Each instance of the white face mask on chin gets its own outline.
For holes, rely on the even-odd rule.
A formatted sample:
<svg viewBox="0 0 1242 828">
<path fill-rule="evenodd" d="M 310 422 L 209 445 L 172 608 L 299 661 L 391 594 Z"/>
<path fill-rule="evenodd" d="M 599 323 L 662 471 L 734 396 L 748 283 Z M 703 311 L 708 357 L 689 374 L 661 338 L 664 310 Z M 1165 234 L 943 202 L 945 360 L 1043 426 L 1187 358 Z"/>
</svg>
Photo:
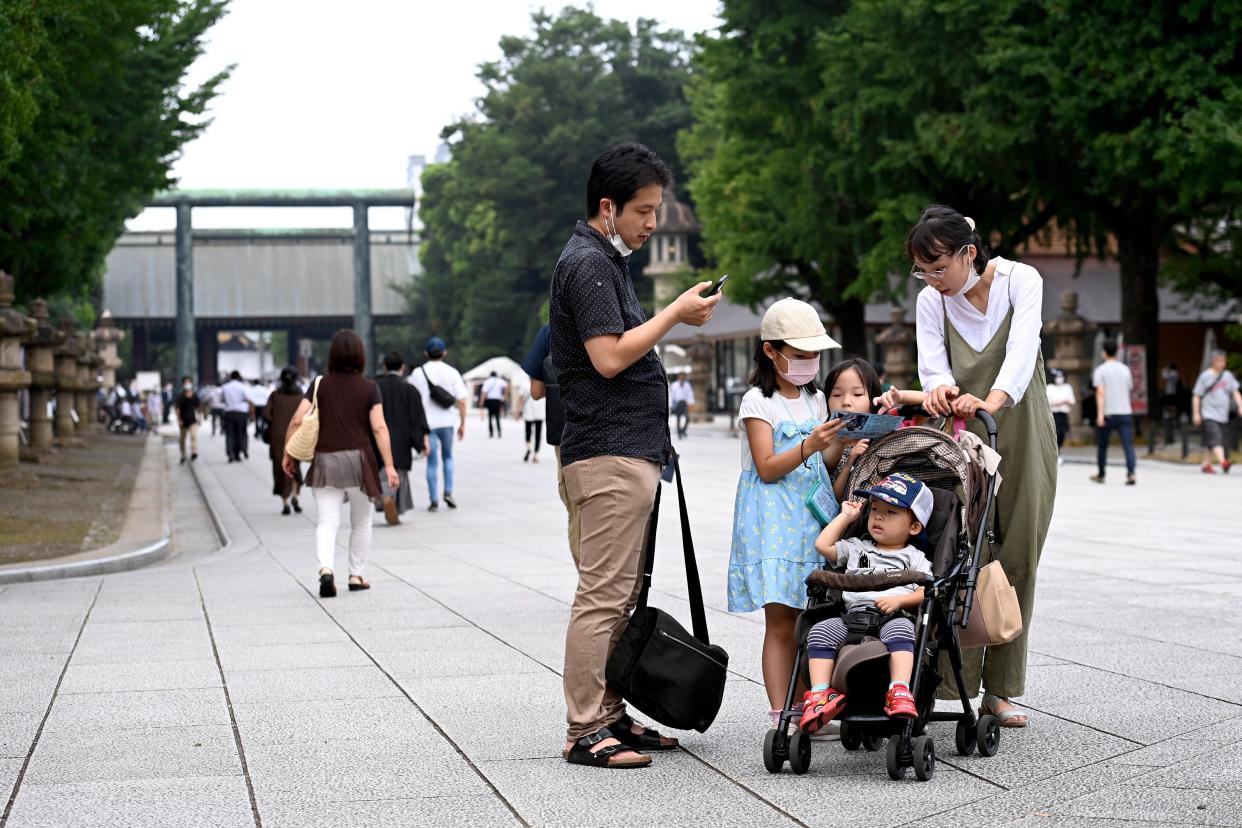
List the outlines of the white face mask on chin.
<svg viewBox="0 0 1242 828">
<path fill-rule="evenodd" d="M 614 218 L 605 215 L 605 227 L 608 228 L 611 223 L 610 232 L 608 236 L 608 240 L 617 251 L 623 256 L 627 257 L 631 255 L 633 251 L 627 246 L 617 231 Z"/>
<path fill-rule="evenodd" d="M 974 267 L 973 260 L 968 263 L 968 275 L 962 287 L 957 291 L 956 295 L 963 296 L 975 287 L 981 281 L 981 276 Z"/>
</svg>

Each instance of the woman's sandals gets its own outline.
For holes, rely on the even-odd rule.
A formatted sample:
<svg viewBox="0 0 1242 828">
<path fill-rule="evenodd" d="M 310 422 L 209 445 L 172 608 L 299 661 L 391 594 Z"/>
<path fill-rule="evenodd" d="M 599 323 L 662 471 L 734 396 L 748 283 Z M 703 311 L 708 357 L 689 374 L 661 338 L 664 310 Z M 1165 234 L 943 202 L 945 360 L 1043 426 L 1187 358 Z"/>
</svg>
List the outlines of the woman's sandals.
<svg viewBox="0 0 1242 828">
<path fill-rule="evenodd" d="M 1002 702 L 1012 704 L 1010 700 L 985 692 L 979 711 L 980 715 L 987 714 L 993 715 L 997 719 L 999 726 L 1011 728 L 1025 728 L 1029 722 L 1029 717 L 1028 713 L 1015 707 L 1002 711 L 997 711 L 997 704 Z"/>
<path fill-rule="evenodd" d="M 371 589 L 369 582 L 365 581 L 361 576 L 350 576 L 348 583 L 348 587 L 349 591 L 356 591 Z"/>
<path fill-rule="evenodd" d="M 334 573 L 330 570 L 325 570 L 320 572 L 319 581 L 319 594 L 321 598 L 335 597 L 337 593 L 334 580 Z"/>
<path fill-rule="evenodd" d="M 594 767 L 622 769 L 645 767 L 651 764 L 651 757 L 638 752 L 633 748 L 623 743 L 606 746 L 593 751 L 592 748 L 605 740 L 617 738 L 606 726 L 578 740 L 562 755 L 569 763 Z"/>
</svg>

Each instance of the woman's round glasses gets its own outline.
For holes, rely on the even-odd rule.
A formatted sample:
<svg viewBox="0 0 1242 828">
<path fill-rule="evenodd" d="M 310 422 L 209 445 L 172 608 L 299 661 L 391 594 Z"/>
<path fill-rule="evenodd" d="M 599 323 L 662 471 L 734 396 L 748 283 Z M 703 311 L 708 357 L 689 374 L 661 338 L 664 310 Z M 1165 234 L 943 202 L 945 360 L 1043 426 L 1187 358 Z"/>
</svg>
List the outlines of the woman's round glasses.
<svg viewBox="0 0 1242 828">
<path fill-rule="evenodd" d="M 915 278 L 923 281 L 930 280 L 942 280 L 953 260 L 955 260 L 966 251 L 969 245 L 963 245 L 951 258 L 950 265 L 933 271 L 921 271 L 915 266 L 912 270 L 910 275 Z"/>
</svg>

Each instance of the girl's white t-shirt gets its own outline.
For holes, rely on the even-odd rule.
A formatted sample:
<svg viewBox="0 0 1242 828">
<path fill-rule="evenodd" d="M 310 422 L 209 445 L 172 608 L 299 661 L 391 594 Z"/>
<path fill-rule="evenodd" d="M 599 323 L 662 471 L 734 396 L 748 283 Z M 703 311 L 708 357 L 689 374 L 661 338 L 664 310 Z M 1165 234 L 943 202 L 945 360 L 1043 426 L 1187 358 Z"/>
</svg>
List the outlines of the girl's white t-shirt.
<svg viewBox="0 0 1242 828">
<path fill-rule="evenodd" d="M 741 452 L 741 462 L 743 470 L 754 469 L 754 464 L 744 420 L 752 418 L 762 420 L 774 428 L 777 423 L 791 420 L 799 425 L 812 417 L 822 422 L 827 419 L 827 406 L 824 392 L 817 390 L 813 397 L 806 391 L 802 391 L 799 399 L 784 399 L 777 389 L 770 398 L 764 396 L 761 388 L 753 387 L 743 397 L 740 404 L 737 423 L 740 434 Z"/>
</svg>

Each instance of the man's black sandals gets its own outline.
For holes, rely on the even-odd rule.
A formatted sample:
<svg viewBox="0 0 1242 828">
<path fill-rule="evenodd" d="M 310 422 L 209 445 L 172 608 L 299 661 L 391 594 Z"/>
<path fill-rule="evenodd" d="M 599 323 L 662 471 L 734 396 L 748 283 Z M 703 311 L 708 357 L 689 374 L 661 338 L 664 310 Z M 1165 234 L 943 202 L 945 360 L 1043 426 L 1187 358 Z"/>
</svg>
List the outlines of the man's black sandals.
<svg viewBox="0 0 1242 828">
<path fill-rule="evenodd" d="M 632 729 L 635 723 L 627 713 L 620 719 L 608 726 L 608 729 L 618 741 L 630 748 L 643 751 L 676 750 L 679 746 L 678 740 L 672 738 L 666 743 L 660 733 L 652 728 L 646 727 L 642 733 L 634 733 Z"/>
<path fill-rule="evenodd" d="M 652 758 L 636 751 L 626 744 L 617 744 L 604 747 L 592 752 L 592 748 L 606 739 L 617 738 L 606 726 L 593 733 L 575 741 L 565 757 L 569 763 L 602 768 L 613 768 L 617 769 L 646 767 L 651 764 Z M 617 757 L 616 761 L 609 761 L 613 756 Z"/>
</svg>

